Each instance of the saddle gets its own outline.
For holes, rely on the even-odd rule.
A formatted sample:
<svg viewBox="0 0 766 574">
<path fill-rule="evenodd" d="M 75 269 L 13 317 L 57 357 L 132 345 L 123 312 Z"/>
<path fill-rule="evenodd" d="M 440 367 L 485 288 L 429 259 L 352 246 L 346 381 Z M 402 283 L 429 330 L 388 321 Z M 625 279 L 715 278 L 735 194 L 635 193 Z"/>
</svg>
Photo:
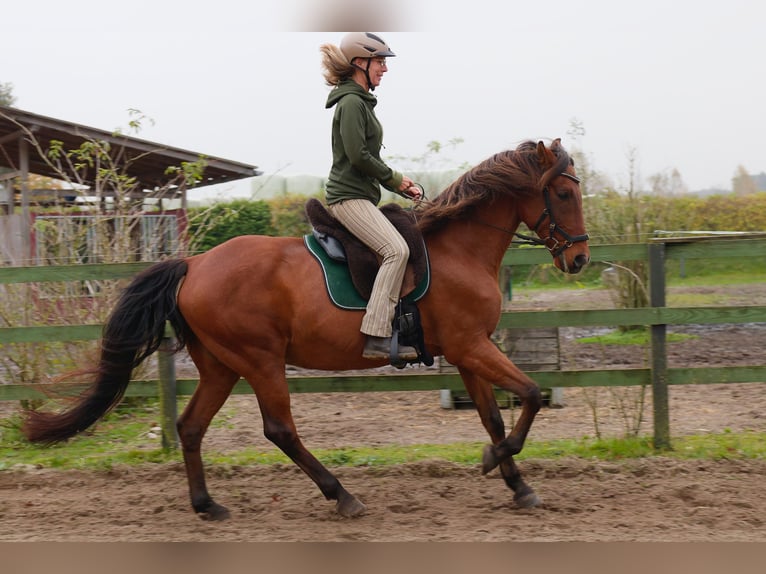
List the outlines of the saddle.
<svg viewBox="0 0 766 574">
<path fill-rule="evenodd" d="M 347 230 L 330 214 L 318 199 L 312 198 L 306 202 L 306 214 L 313 229 L 312 234 L 330 257 L 337 261 L 347 262 L 354 287 L 365 301 L 369 299 L 380 263 L 379 256 L 371 250 Z M 408 244 L 410 253 L 408 266 L 402 286 L 401 298 L 414 291 L 428 273 L 428 259 L 424 241 L 416 223 L 414 215 L 394 202 L 381 207 L 381 211 L 393 224 Z"/>
<path fill-rule="evenodd" d="M 333 217 L 319 200 L 312 198 L 306 202 L 306 213 L 312 226 L 312 234 L 303 238 L 306 246 L 319 262 L 324 272 L 329 295 L 335 304 L 344 309 L 363 309 L 369 299 L 380 264 L 380 257 L 354 236 Z M 410 256 L 393 322 L 392 350 L 399 344 L 411 346 L 418 350 L 418 360 L 405 361 L 392 353 L 391 364 L 402 369 L 406 364 L 422 362 L 429 366 L 434 364 L 434 358 L 426 350 L 419 312 L 416 301 L 426 293 L 430 282 L 430 274 L 426 247 L 413 215 L 396 204 L 386 204 L 380 210 L 393 224 L 408 244 Z M 350 282 L 357 293 L 350 294 L 343 287 Z"/>
</svg>

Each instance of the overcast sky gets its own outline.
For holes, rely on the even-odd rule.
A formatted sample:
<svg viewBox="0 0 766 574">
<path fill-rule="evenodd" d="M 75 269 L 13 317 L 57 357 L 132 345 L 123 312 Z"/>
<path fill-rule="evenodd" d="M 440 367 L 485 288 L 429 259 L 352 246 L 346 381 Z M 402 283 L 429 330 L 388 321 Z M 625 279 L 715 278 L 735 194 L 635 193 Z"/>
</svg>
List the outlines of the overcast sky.
<svg viewBox="0 0 766 574">
<path fill-rule="evenodd" d="M 377 113 L 385 128 L 385 157 L 421 155 L 430 141 L 465 140 L 449 156 L 458 162 L 476 163 L 525 139 L 562 138 L 565 147 L 578 147 L 619 186 L 627 184 L 628 154 L 633 150 L 641 179 L 677 168 L 689 189 L 728 188 L 740 164 L 751 173 L 766 171 L 766 113 L 763 83 L 766 48 L 766 4 L 760 0 L 697 0 L 622 2 L 611 0 L 561 1 L 473 0 L 469 2 L 356 0 L 216 0 L 135 0 L 120 4 L 90 0 L 6 2 L 1 13 L 0 83 L 12 83 L 17 108 L 106 130 L 127 127 L 131 107 L 150 117 L 137 137 L 259 166 L 265 173 L 325 175 L 330 167 L 330 111 L 323 109 L 328 90 L 321 76 L 319 44 L 340 42 L 342 32 L 308 30 L 362 29 L 380 33 L 396 53 L 379 89 Z M 586 131 L 576 142 L 568 134 L 575 119 Z"/>
</svg>

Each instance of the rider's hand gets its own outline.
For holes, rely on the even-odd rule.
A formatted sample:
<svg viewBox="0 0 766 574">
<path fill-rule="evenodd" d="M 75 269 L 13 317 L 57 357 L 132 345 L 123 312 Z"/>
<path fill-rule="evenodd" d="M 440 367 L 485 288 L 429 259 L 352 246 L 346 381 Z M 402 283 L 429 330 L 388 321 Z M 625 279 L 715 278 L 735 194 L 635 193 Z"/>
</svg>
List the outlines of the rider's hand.
<svg viewBox="0 0 766 574">
<path fill-rule="evenodd" d="M 418 200 L 422 199 L 422 189 L 411 179 L 407 176 L 403 176 L 402 182 L 398 188 L 398 190 L 401 194 L 414 200 Z"/>
<path fill-rule="evenodd" d="M 401 193 L 405 193 L 409 189 L 415 185 L 414 181 L 410 178 L 404 174 L 402 181 L 397 189 Z"/>
<path fill-rule="evenodd" d="M 423 193 L 421 188 L 417 185 L 413 185 L 402 193 L 412 199 L 418 202 L 422 197 Z"/>
</svg>

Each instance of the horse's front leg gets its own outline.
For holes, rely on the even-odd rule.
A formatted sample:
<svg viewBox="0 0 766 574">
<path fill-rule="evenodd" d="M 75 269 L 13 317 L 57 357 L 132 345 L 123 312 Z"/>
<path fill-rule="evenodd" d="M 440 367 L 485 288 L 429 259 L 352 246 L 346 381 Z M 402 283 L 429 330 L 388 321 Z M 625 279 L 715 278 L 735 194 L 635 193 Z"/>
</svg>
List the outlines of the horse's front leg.
<svg viewBox="0 0 766 574">
<path fill-rule="evenodd" d="M 490 436 L 492 443 L 485 448 L 485 465 L 487 451 L 505 440 L 505 426 L 491 384 L 463 368 L 459 370 L 467 390 L 477 410 L 483 425 Z M 521 473 L 512 457 L 510 456 L 499 463 L 500 471 L 506 483 L 514 492 L 514 500 L 519 507 L 526 508 L 537 506 L 541 501 L 532 488 L 523 480 Z M 489 456 L 495 459 L 490 451 Z M 484 468 L 483 472 L 489 472 Z"/>
</svg>

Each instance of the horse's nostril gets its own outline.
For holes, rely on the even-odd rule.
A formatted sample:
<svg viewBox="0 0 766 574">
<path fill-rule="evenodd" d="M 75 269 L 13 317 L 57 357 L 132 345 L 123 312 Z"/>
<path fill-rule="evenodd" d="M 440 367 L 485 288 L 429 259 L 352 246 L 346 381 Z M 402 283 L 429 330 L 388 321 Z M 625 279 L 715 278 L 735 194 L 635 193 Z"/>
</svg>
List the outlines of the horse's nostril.
<svg viewBox="0 0 766 574">
<path fill-rule="evenodd" d="M 588 255 L 582 254 L 580 254 L 575 257 L 574 262 L 576 267 L 581 269 L 583 267 L 588 264 L 590 259 Z"/>
<path fill-rule="evenodd" d="M 590 260 L 589 256 L 582 254 L 577 254 L 572 261 L 572 265 L 568 271 L 574 274 L 579 273 L 583 268 Z"/>
</svg>

